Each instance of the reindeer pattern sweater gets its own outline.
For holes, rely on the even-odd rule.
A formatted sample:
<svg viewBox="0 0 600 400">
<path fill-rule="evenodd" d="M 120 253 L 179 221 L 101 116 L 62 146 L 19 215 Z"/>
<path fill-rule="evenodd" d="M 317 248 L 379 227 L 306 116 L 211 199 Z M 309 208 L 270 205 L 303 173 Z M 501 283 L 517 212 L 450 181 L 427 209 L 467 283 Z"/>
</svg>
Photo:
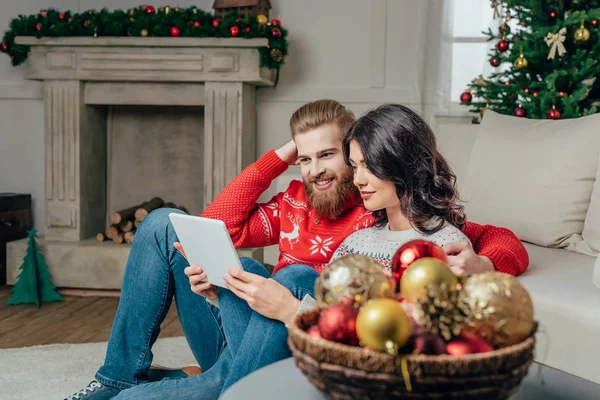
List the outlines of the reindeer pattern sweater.
<svg viewBox="0 0 600 400">
<path fill-rule="evenodd" d="M 363 207 L 362 203 L 349 203 L 347 211 L 336 221 L 330 221 L 319 217 L 309 203 L 302 182 L 293 180 L 286 191 L 278 194 L 266 203 L 257 203 L 259 198 L 277 177 L 287 170 L 288 166 L 271 150 L 231 181 L 227 186 L 202 213 L 203 217 L 224 220 L 236 248 L 251 248 L 278 245 L 280 255 L 273 274 L 290 264 L 306 264 L 320 273 L 329 262 L 333 254 L 345 238 L 358 230 L 370 227 L 374 221 L 372 214 Z M 528 254 L 521 242 L 509 229 L 468 222 L 462 232 L 471 242 L 475 251 L 480 255 L 489 257 L 498 271 L 516 275 L 523 273 L 529 264 Z"/>
</svg>

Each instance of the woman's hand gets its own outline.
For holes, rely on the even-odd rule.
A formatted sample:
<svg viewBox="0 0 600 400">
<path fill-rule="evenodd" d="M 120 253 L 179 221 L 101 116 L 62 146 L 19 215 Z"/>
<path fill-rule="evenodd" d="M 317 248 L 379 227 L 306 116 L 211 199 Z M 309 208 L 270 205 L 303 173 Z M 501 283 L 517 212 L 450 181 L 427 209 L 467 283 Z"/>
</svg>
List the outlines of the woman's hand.
<svg viewBox="0 0 600 400">
<path fill-rule="evenodd" d="M 250 273 L 237 268 L 231 268 L 228 273 L 224 277 L 227 287 L 236 295 L 247 302 L 250 307 L 255 311 L 268 318 L 278 320 L 286 324 L 292 321 L 301 303 L 287 288 L 274 280 L 265 278 L 259 275 Z"/>
<path fill-rule="evenodd" d="M 184 269 L 184 272 L 189 279 L 191 289 L 193 292 L 210 300 L 216 300 L 218 297 L 218 288 L 215 286 L 205 281 L 207 277 L 201 266 L 189 266 Z M 180 242 L 174 242 L 174 246 L 183 257 L 187 259 Z"/>
<path fill-rule="evenodd" d="M 495 267 L 491 260 L 487 257 L 477 255 L 473 249 L 470 243 L 466 241 L 449 243 L 442 246 L 448 256 L 448 263 L 453 272 L 457 275 L 462 275 L 469 276 L 476 273 L 481 273 L 491 271 L 495 271 Z"/>
</svg>

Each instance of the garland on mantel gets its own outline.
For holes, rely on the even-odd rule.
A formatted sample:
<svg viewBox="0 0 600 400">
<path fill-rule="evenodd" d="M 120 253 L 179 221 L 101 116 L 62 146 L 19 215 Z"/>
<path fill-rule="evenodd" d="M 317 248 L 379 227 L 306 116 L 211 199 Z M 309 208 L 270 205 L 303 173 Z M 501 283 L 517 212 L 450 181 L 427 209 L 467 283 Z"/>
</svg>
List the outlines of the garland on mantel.
<svg viewBox="0 0 600 400">
<path fill-rule="evenodd" d="M 235 11 L 219 18 L 196 7 L 183 8 L 166 6 L 156 9 L 152 6 L 143 5 L 126 11 L 102 9 L 98 12 L 92 9 L 82 13 L 60 12 L 54 9 L 44 10 L 37 14 L 27 16 L 21 15 L 13 19 L 0 44 L 0 50 L 10 56 L 13 67 L 21 64 L 28 58 L 29 46 L 15 44 L 15 36 L 54 37 L 73 37 L 77 36 L 102 37 L 121 37 L 125 36 L 152 37 L 185 37 L 200 38 L 209 37 L 226 38 L 230 37 L 249 38 L 268 38 L 269 44 L 265 47 L 260 47 L 260 66 L 277 70 L 284 62 L 284 58 L 287 54 L 288 43 L 286 39 L 287 32 L 281 25 L 281 21 L 274 19 L 270 21 L 263 15 L 240 18 Z"/>
</svg>

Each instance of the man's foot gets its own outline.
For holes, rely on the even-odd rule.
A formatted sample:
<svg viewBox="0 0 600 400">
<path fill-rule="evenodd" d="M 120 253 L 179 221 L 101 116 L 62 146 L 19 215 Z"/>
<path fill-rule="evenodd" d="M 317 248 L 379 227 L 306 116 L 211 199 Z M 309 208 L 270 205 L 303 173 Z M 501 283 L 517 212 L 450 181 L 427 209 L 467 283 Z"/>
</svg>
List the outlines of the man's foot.
<svg viewBox="0 0 600 400">
<path fill-rule="evenodd" d="M 184 378 L 197 375 L 202 373 L 202 369 L 197 366 L 189 366 L 177 369 L 169 368 L 158 365 L 152 365 L 148 372 L 148 380 L 151 382 L 159 381 L 166 378 L 173 379 Z"/>
<path fill-rule="evenodd" d="M 119 389 L 104 385 L 94 379 L 88 386 L 68 397 L 64 400 L 108 400 L 118 395 L 121 390 Z"/>
</svg>

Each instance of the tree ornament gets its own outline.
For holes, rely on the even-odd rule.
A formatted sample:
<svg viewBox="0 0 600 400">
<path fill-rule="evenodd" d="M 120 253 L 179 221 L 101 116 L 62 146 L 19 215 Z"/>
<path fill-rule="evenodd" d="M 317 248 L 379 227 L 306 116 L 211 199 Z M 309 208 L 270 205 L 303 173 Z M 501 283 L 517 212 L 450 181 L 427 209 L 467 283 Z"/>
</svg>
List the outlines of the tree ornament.
<svg viewBox="0 0 600 400">
<path fill-rule="evenodd" d="M 91 25 L 91 21 L 89 20 L 84 21 L 84 24 L 83 24 L 85 28 L 89 28 Z"/>
<path fill-rule="evenodd" d="M 15 56 L 13 55 L 10 56 L 11 60 L 15 60 Z"/>
<path fill-rule="evenodd" d="M 550 59 L 554 59 L 557 51 L 558 51 L 559 57 L 566 53 L 566 49 L 563 43 L 566 38 L 566 27 L 563 27 L 559 32 L 555 34 L 548 32 L 547 36 L 544 40 L 547 45 L 551 47 L 549 54 L 547 58 Z"/>
<path fill-rule="evenodd" d="M 310 336 L 317 339 L 322 339 L 322 337 L 319 330 L 318 325 L 314 325 L 307 330 L 307 332 L 309 335 Z"/>
<path fill-rule="evenodd" d="M 6 53 L 8 50 L 8 44 L 5 42 L 1 42 L 0 45 L 0 51 L 4 53 Z"/>
<path fill-rule="evenodd" d="M 411 264 L 406 270 L 400 281 L 400 292 L 403 298 L 410 302 L 415 303 L 418 299 L 426 294 L 428 289 L 437 287 L 444 283 L 451 287 L 456 286 L 458 282 L 457 278 L 452 272 L 446 262 L 440 260 L 432 257 L 425 257 L 419 259 Z"/>
<path fill-rule="evenodd" d="M 493 351 L 493 347 L 483 339 L 472 333 L 466 332 L 450 342 L 446 345 L 446 350 L 448 354 L 459 357 L 468 354 L 483 353 Z"/>
<path fill-rule="evenodd" d="M 451 285 L 443 283 L 438 286 L 429 287 L 424 296 L 419 297 L 413 311 L 413 317 L 418 324 L 434 335 L 439 335 L 447 341 L 457 336 L 461 333 L 466 320 L 469 315 L 469 305 L 465 298 L 461 296 L 455 284 Z"/>
<path fill-rule="evenodd" d="M 214 28 L 218 28 L 220 24 L 220 20 L 218 18 L 214 18 L 211 23 Z"/>
<path fill-rule="evenodd" d="M 174 26 L 170 28 L 170 35 L 173 37 L 178 37 L 180 34 L 180 29 L 176 26 Z"/>
<path fill-rule="evenodd" d="M 47 16 L 48 12 L 47 10 L 43 10 L 39 12 L 39 15 L 43 18 L 45 18 Z"/>
<path fill-rule="evenodd" d="M 233 26 L 229 29 L 231 37 L 237 37 L 239 34 L 239 27 L 237 26 Z"/>
<path fill-rule="evenodd" d="M 357 318 L 359 310 L 350 305 L 342 304 L 336 304 L 324 310 L 319 319 L 318 328 L 322 338 L 328 340 L 346 344 L 354 346 L 358 345 L 359 341 L 357 334 Z"/>
<path fill-rule="evenodd" d="M 521 46 L 520 51 L 520 56 L 515 60 L 514 65 L 517 70 L 522 70 L 528 67 L 528 60 L 524 57 L 523 53 L 523 49 Z"/>
<path fill-rule="evenodd" d="M 479 114 L 480 112 L 480 116 L 482 119 L 485 113 L 489 108 L 489 104 L 487 102 L 486 105 L 480 109 Z"/>
<path fill-rule="evenodd" d="M 551 18 L 556 18 L 557 14 L 555 11 L 551 11 L 549 15 Z"/>
<path fill-rule="evenodd" d="M 42 25 L 41 23 L 37 23 L 35 27 L 36 31 L 39 32 L 42 30 Z"/>
<path fill-rule="evenodd" d="M 201 25 L 200 21 L 195 21 L 194 20 L 193 25 L 195 28 L 199 28 Z"/>
<path fill-rule="evenodd" d="M 257 21 L 261 27 L 267 24 L 268 22 L 268 18 L 264 15 L 261 14 L 257 16 Z"/>
<path fill-rule="evenodd" d="M 534 92 L 533 95 L 533 97 L 537 98 L 538 96 L 538 92 Z"/>
<path fill-rule="evenodd" d="M 96 38 L 98 37 L 98 27 L 96 26 L 95 25 L 94 30 L 93 37 Z"/>
<path fill-rule="evenodd" d="M 192 10 L 193 14 L 197 14 L 198 12 L 198 8 L 196 7 L 195 6 Z"/>
<path fill-rule="evenodd" d="M 526 109 L 519 105 L 514 111 L 514 115 L 518 117 L 526 117 L 527 113 Z"/>
<path fill-rule="evenodd" d="M 473 332 L 494 347 L 499 348 L 519 343 L 531 335 L 534 329 L 533 310 L 532 302 L 528 292 L 514 276 L 495 271 L 472 275 L 466 280 L 460 293 L 469 304 L 470 312 L 469 317 L 462 332 Z"/>
<path fill-rule="evenodd" d="M 500 64 L 501 63 L 500 58 L 496 57 L 493 57 L 490 61 L 491 66 L 496 67 L 498 67 Z"/>
<path fill-rule="evenodd" d="M 339 303 L 350 304 L 357 308 L 371 299 L 378 298 L 394 298 L 393 282 L 384 267 L 368 256 L 360 255 L 346 255 L 334 261 L 326 267 L 316 281 L 314 291 L 318 306 L 325 308 Z"/>
<path fill-rule="evenodd" d="M 145 13 L 149 15 L 157 13 L 154 7 L 150 5 L 147 5 L 144 9 Z"/>
<path fill-rule="evenodd" d="M 96 10 L 94 9 L 90 9 L 89 11 L 88 9 L 88 14 L 90 15 L 94 15 L 96 12 Z"/>
<path fill-rule="evenodd" d="M 272 21 L 271 19 L 271 24 L 277 26 L 281 26 L 281 21 L 278 19 L 273 19 Z"/>
<path fill-rule="evenodd" d="M 505 39 L 505 35 L 502 35 L 502 39 L 497 43 L 497 47 L 498 51 L 502 53 L 507 51 L 509 48 L 509 42 Z"/>
<path fill-rule="evenodd" d="M 461 103 L 470 103 L 472 100 L 472 96 L 470 92 L 463 92 L 460 97 Z"/>
<path fill-rule="evenodd" d="M 401 246 L 395 253 L 391 263 L 392 277 L 394 279 L 395 289 L 398 293 L 400 289 L 401 278 L 409 266 L 414 262 L 422 258 L 431 257 L 446 263 L 448 260 L 444 250 L 441 247 L 430 241 L 421 239 L 417 239 L 408 242 Z"/>
<path fill-rule="evenodd" d="M 274 38 L 280 38 L 282 34 L 281 30 L 278 28 L 272 28 L 271 32 L 271 36 Z"/>
<path fill-rule="evenodd" d="M 595 18 L 593 21 L 592 19 L 592 25 L 597 26 L 598 22 Z"/>
<path fill-rule="evenodd" d="M 548 111 L 546 115 L 547 119 L 557 120 L 560 119 L 561 115 L 559 110 L 556 109 L 555 105 L 553 105 L 552 109 Z"/>
<path fill-rule="evenodd" d="M 133 8 L 131 9 L 129 9 L 127 14 L 131 17 L 132 16 L 134 15 L 135 11 Z"/>
<path fill-rule="evenodd" d="M 59 15 L 59 19 L 62 20 L 66 19 L 65 18 L 65 14 L 64 13 L 60 13 Z"/>
<path fill-rule="evenodd" d="M 271 58 L 275 61 L 277 62 L 281 62 L 283 58 L 283 53 L 278 49 L 271 49 L 270 54 Z"/>
<path fill-rule="evenodd" d="M 149 33 L 147 29 L 142 29 L 140 32 L 140 36 L 145 37 L 147 37 Z"/>
<path fill-rule="evenodd" d="M 498 0 L 491 0 L 491 8 L 493 8 L 493 18 L 494 20 L 498 18 L 500 18 L 500 13 L 499 9 L 500 5 L 500 1 Z"/>
<path fill-rule="evenodd" d="M 356 323 L 356 332 L 361 343 L 368 346 L 375 351 L 386 351 L 392 355 L 396 355 L 399 348 L 403 347 L 407 342 L 410 336 L 410 321 L 401 304 L 392 299 L 375 299 L 370 301 L 360 309 Z"/>
<path fill-rule="evenodd" d="M 68 22 L 72 22 L 73 18 L 71 17 L 69 17 L 68 20 Z"/>
<path fill-rule="evenodd" d="M 251 28 L 250 27 L 246 27 L 245 30 L 245 32 L 250 33 L 251 32 Z"/>
<path fill-rule="evenodd" d="M 169 6 L 165 6 L 164 9 L 164 14 L 167 15 L 171 12 L 171 7 Z"/>
<path fill-rule="evenodd" d="M 414 342 L 415 344 L 414 353 L 418 354 L 431 355 L 435 355 L 446 354 L 446 343 L 437 335 L 430 333 L 422 333 L 415 336 Z"/>
<path fill-rule="evenodd" d="M 584 20 L 582 17 L 581 21 L 581 25 L 579 29 L 575 32 L 574 37 L 576 41 L 580 43 L 587 42 L 590 38 L 590 31 L 584 27 Z"/>
</svg>

